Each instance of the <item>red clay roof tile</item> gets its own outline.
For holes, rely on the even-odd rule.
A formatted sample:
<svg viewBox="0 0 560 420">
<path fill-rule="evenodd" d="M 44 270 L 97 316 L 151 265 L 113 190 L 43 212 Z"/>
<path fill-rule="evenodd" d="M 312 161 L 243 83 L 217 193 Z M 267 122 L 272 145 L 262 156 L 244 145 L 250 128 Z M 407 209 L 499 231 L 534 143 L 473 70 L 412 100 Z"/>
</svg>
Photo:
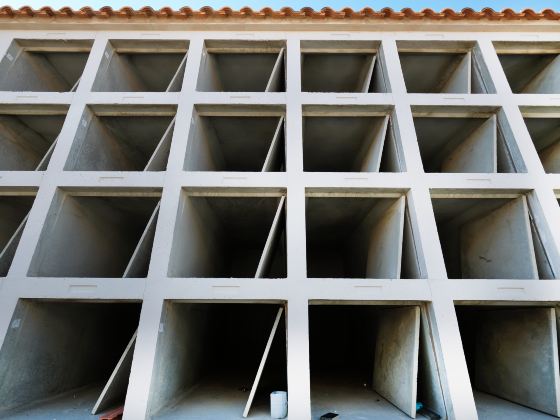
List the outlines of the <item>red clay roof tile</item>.
<svg viewBox="0 0 560 420">
<path fill-rule="evenodd" d="M 137 9 L 126 7 L 116 10 L 108 6 L 95 10 L 90 7 L 84 7 L 78 10 L 74 10 L 68 7 L 64 7 L 57 10 L 50 7 L 43 7 L 37 10 L 27 6 L 16 9 L 4 5 L 0 10 L 0 18 L 82 18 L 97 19 L 120 18 L 130 19 L 135 18 L 160 18 L 180 20 L 193 19 L 220 18 L 294 19 L 358 19 L 363 20 L 367 19 L 418 20 L 422 19 L 431 20 L 512 20 L 560 20 L 560 13 L 550 9 L 546 9 L 540 12 L 529 9 L 517 12 L 511 9 L 496 11 L 490 8 L 485 8 L 479 11 L 468 8 L 457 11 L 450 9 L 445 9 L 439 12 L 429 9 L 418 11 L 407 8 L 397 11 L 387 8 L 376 11 L 368 7 L 358 11 L 348 8 L 337 11 L 327 7 L 317 10 L 307 7 L 297 10 L 287 7 L 275 11 L 268 7 L 257 11 L 247 7 L 236 10 L 226 7 L 216 10 L 208 6 L 203 7 L 197 10 L 186 7 L 175 10 L 168 7 L 156 10 L 150 7 L 144 7 Z"/>
</svg>

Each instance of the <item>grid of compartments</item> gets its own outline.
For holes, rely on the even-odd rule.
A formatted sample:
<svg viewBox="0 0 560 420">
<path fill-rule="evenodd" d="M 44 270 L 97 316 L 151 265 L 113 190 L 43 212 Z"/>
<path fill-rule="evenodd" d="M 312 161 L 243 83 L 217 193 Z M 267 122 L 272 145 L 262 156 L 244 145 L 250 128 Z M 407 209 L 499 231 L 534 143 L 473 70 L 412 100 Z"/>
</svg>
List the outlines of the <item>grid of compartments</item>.
<svg viewBox="0 0 560 420">
<path fill-rule="evenodd" d="M 301 394 L 289 393 L 288 408 L 293 418 L 442 419 L 560 418 L 560 358 L 557 340 L 560 316 L 554 281 L 560 277 L 559 231 L 560 189 L 554 174 L 560 173 L 560 108 L 537 99 L 560 93 L 560 46 L 557 42 L 471 41 L 352 40 L 296 39 L 206 39 L 185 33 L 184 38 L 106 36 L 98 39 L 42 39 L 32 36 L 9 40 L 0 67 L 0 169 L 0 289 L 2 344 L 0 351 L 0 418 L 114 418 L 122 414 L 157 419 L 244 418 L 269 419 L 271 393 L 308 383 Z M 522 290 L 526 297 L 496 298 L 494 283 L 508 292 Z M 33 93 L 34 103 L 10 100 L 14 93 Z M 447 312 L 433 310 L 437 299 L 448 300 Z M 430 291 L 438 286 L 451 291 L 443 298 Z M 289 319 L 291 305 L 306 316 Z M 469 106 L 447 100 L 467 97 Z M 394 99 L 397 94 L 408 97 L 405 105 Z M 156 322 L 143 315 L 148 305 Z M 466 399 L 466 413 L 457 412 Z M 463 388 L 448 385 L 457 380 Z"/>
</svg>

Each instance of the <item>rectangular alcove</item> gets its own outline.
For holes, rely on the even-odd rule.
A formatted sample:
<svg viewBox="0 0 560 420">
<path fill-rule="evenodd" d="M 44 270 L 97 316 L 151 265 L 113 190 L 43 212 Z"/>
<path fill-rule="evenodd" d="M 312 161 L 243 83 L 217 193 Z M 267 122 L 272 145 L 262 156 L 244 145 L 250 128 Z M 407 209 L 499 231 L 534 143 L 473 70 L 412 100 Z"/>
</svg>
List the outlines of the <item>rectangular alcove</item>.
<svg viewBox="0 0 560 420">
<path fill-rule="evenodd" d="M 511 419 L 515 418 L 531 420 L 550 420 L 560 417 L 560 375 L 558 369 L 559 362 L 557 336 L 558 324 L 558 309 L 554 307 L 504 306 L 469 306 L 457 305 L 456 311 L 464 352 L 479 418 L 488 420 Z"/>
<path fill-rule="evenodd" d="M 382 279 L 423 278 L 425 273 L 422 253 L 406 202 L 405 196 L 399 193 L 376 194 L 345 192 L 308 191 L 306 201 L 307 278 L 377 278 Z"/>
<path fill-rule="evenodd" d="M 65 170 L 85 171 L 166 171 L 173 133 L 175 120 L 176 107 L 167 105 L 151 105 L 147 106 L 125 105 L 89 105 L 85 109 L 80 122 L 68 157 L 65 166 Z"/>
<path fill-rule="evenodd" d="M 385 93 L 390 91 L 386 68 L 380 41 L 340 41 L 336 40 L 322 41 L 301 41 L 301 91 L 306 92 L 373 93 Z"/>
<path fill-rule="evenodd" d="M 32 206 L 35 198 L 35 192 L 23 191 L 19 192 L 9 191 L 0 191 L 0 277 L 5 277 L 9 270 L 17 248 L 18 246 Z"/>
<path fill-rule="evenodd" d="M 24 39 L 15 39 L 10 45 L 6 53 L 0 62 L 0 90 L 5 91 L 62 92 L 74 92 L 77 88 L 88 58 L 93 42 L 92 40 L 80 40 L 62 39 L 56 40 Z"/>
<path fill-rule="evenodd" d="M 555 257 L 555 251 L 549 242 L 547 226 L 542 218 L 537 219 L 536 208 L 529 207 L 527 195 L 507 194 L 465 195 L 456 194 L 432 193 L 432 202 L 441 246 L 447 271 L 448 278 L 479 279 L 556 279 L 555 268 L 552 262 Z"/>
<path fill-rule="evenodd" d="M 98 419 L 100 414 L 123 405 L 127 391 L 132 355 L 140 311 L 140 303 L 119 303 L 72 301 L 38 300 L 20 299 L 16 307 L 0 353 L 0 413 L 0 417 L 14 419 Z"/>
<path fill-rule="evenodd" d="M 494 42 L 494 46 L 506 77 L 513 93 L 520 94 L 556 94 L 560 93 L 560 43 L 556 42 L 523 42 L 501 41 L 499 42 Z"/>
<path fill-rule="evenodd" d="M 472 42 L 452 42 L 398 41 L 397 45 L 404 79 L 408 93 L 442 93 L 473 94 L 496 93 L 495 89 L 487 68 L 483 60 L 481 51 L 477 44 Z"/>
<path fill-rule="evenodd" d="M 524 120 L 536 150 L 546 173 L 560 173 L 560 112 L 549 112 L 549 109 L 527 108 L 522 108 L 524 116 Z"/>
<path fill-rule="evenodd" d="M 394 115 L 390 109 L 380 109 L 373 107 L 349 106 L 305 106 L 303 113 L 303 149 L 304 171 L 311 172 L 400 172 L 405 170 L 404 160 L 401 145 L 398 141 L 393 121 Z"/>
<path fill-rule="evenodd" d="M 322 301 L 310 303 L 309 311 L 309 354 L 311 381 L 311 402 L 312 418 L 317 419 L 329 412 L 335 413 L 344 419 L 365 419 L 378 420 L 420 418 L 447 418 L 438 365 L 434 351 L 435 344 L 426 310 L 421 305 L 373 304 L 354 302 L 344 305 Z M 421 402 L 423 408 L 417 411 L 417 402 Z"/>
<path fill-rule="evenodd" d="M 169 277 L 272 278 L 283 278 L 287 276 L 286 269 L 285 195 L 281 192 L 255 191 L 242 191 L 182 190 L 168 271 Z"/>
<path fill-rule="evenodd" d="M 28 275 L 34 277 L 106 277 L 115 278 L 132 277 L 137 278 L 146 277 L 148 270 L 159 209 L 159 193 L 153 192 L 140 193 L 136 191 L 104 192 L 99 190 L 91 191 L 67 191 L 60 188 L 56 193 L 46 216 L 46 220 L 33 256 Z"/>
<path fill-rule="evenodd" d="M 251 419 L 270 419 L 270 392 L 287 390 L 286 345 L 286 331 L 283 305 L 276 303 L 199 303 L 166 301 L 163 308 L 148 401 L 147 418 L 160 420 L 183 419 L 242 419 L 244 412 Z"/>
<path fill-rule="evenodd" d="M 425 172 L 465 173 L 509 173 L 526 172 L 526 168 L 518 148 L 516 140 L 503 111 L 499 110 L 482 108 L 476 110 L 459 108 L 455 109 L 435 107 L 421 107 L 413 107 L 414 124 L 419 148 L 423 165 Z"/>
<path fill-rule="evenodd" d="M 182 87 L 189 44 L 187 40 L 156 40 L 134 39 L 113 39 L 108 42 L 92 88 L 93 91 L 102 92 L 179 92 Z"/>
<path fill-rule="evenodd" d="M 197 91 L 216 92 L 284 92 L 286 83 L 285 64 L 285 41 L 252 41 L 230 40 L 205 40 L 197 86 Z"/>
<path fill-rule="evenodd" d="M 233 171 L 272 172 L 285 171 L 285 113 L 283 108 L 272 106 L 209 106 L 197 105 L 194 111 L 189 133 L 187 150 L 184 163 L 184 169 L 188 171 Z"/>
<path fill-rule="evenodd" d="M 42 171 L 46 170 L 55 147 L 68 110 L 67 106 L 51 105 L 6 105 L 0 107 L 0 171 Z"/>
</svg>

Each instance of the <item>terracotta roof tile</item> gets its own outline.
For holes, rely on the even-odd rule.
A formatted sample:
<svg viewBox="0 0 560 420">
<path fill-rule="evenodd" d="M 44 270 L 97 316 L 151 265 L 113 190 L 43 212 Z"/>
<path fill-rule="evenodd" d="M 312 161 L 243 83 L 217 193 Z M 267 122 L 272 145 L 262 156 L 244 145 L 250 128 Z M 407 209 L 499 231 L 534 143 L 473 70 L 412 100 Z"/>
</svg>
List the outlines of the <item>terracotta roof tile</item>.
<svg viewBox="0 0 560 420">
<path fill-rule="evenodd" d="M 43 7 L 37 10 L 27 6 L 16 9 L 4 5 L 0 10 L 0 19 L 27 18 L 39 18 L 50 19 L 54 18 L 123 19 L 144 18 L 185 20 L 190 19 L 224 18 L 283 19 L 310 19 L 315 20 L 338 19 L 345 19 L 364 20 L 368 19 L 417 20 L 484 20 L 560 20 L 560 13 L 550 9 L 546 9 L 539 12 L 529 9 L 518 12 L 508 8 L 501 11 L 496 11 L 490 8 L 485 8 L 479 11 L 468 8 L 457 11 L 446 9 L 437 12 L 431 9 L 424 9 L 418 12 L 408 8 L 397 11 L 390 8 L 384 8 L 377 11 L 368 7 L 357 11 L 347 7 L 338 11 L 328 7 L 318 10 L 307 7 L 297 10 L 287 7 L 276 10 L 267 7 L 257 11 L 247 7 L 236 10 L 226 7 L 216 10 L 208 6 L 203 7 L 197 10 L 186 7 L 176 10 L 166 7 L 156 10 L 148 6 L 137 9 L 125 7 L 116 10 L 108 6 L 95 10 L 90 7 L 84 7 L 78 10 L 74 10 L 68 7 L 64 7 L 57 10 L 50 7 Z"/>
</svg>

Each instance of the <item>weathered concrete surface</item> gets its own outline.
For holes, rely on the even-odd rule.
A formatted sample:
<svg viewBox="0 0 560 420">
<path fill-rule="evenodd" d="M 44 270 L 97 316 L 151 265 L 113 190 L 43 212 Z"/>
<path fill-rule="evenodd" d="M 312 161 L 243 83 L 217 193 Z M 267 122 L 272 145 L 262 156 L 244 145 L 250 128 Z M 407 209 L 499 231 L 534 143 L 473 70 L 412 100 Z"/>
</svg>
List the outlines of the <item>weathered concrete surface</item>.
<svg viewBox="0 0 560 420">
<path fill-rule="evenodd" d="M 191 171 L 243 171 L 258 172 L 262 171 L 272 142 L 278 134 L 277 148 L 283 163 L 286 159 L 281 155 L 285 153 L 283 130 L 278 130 L 282 119 L 281 115 L 276 116 L 240 115 L 222 110 L 213 112 L 218 114 L 210 116 L 199 115 L 195 110 L 193 117 L 193 127 L 189 136 L 189 149 L 185 157 L 185 169 Z M 279 167 L 270 162 L 270 167 L 279 171 Z"/>
<path fill-rule="evenodd" d="M 98 414 L 120 405 L 124 403 L 128 386 L 131 366 L 132 365 L 133 355 L 137 335 L 136 331 L 127 346 L 101 392 L 91 412 L 93 414 Z"/>
<path fill-rule="evenodd" d="M 237 277 L 254 278 L 261 256 L 282 196 L 274 197 L 261 196 L 241 197 L 236 195 L 228 196 L 190 196 L 184 192 L 178 213 L 178 221 L 173 243 L 171 258 L 169 264 L 169 277 Z M 283 266 L 278 276 L 285 277 L 285 261 L 281 261 Z M 271 275 L 264 272 L 263 276 Z"/>
<path fill-rule="evenodd" d="M 130 259 L 127 266 L 124 271 L 123 278 L 135 277 L 147 277 L 149 266 L 157 222 L 157 218 L 159 213 L 160 203 L 159 201 L 158 203 L 153 211 Z"/>
<path fill-rule="evenodd" d="M 98 389 L 87 409 L 90 413 L 106 379 L 116 364 L 125 345 L 123 337 L 132 333 L 129 329 L 134 322 L 136 305 L 45 302 L 33 301 L 20 301 L 13 316 L 10 329 L 0 353 L 0 416 L 6 411 L 28 406 L 40 406 L 54 400 L 51 410 L 64 410 L 73 408 L 72 397 L 63 397 L 67 392 L 93 386 Z M 68 403 L 68 407 L 63 407 L 63 403 Z M 110 340 L 111 346 L 105 345 Z"/>
<path fill-rule="evenodd" d="M 283 49 L 286 45 L 280 41 L 246 41 L 242 42 L 217 40 L 206 40 L 200 67 L 200 75 L 197 85 L 197 90 L 201 91 L 228 92 L 281 92 L 285 90 L 285 73 Z"/>
<path fill-rule="evenodd" d="M 463 278 L 498 279 L 538 279 L 537 266 L 529 223 L 528 209 L 525 197 L 519 197 L 486 215 L 465 224 L 461 229 L 460 235 L 461 245 L 461 270 Z"/>
<path fill-rule="evenodd" d="M 114 40 L 107 44 L 92 90 L 100 92 L 164 92 L 171 87 L 176 91 L 180 89 L 177 83 L 171 86 L 174 77 L 179 71 L 188 47 L 188 42 L 181 40 L 170 41 L 148 40 L 136 40 Z M 157 72 L 152 71 L 157 67 Z"/>
<path fill-rule="evenodd" d="M 204 367 L 202 362 L 203 358 L 208 312 L 208 308 L 200 305 L 184 305 L 167 303 L 164 307 L 161 320 L 163 331 L 159 334 L 154 368 L 152 376 L 148 407 L 150 417 L 157 415 L 166 405 L 171 404 L 183 393 L 192 390 L 199 380 Z M 241 417 L 243 403 L 240 403 L 239 413 Z"/>
<path fill-rule="evenodd" d="M 65 92 L 70 91 L 75 85 L 84 70 L 92 44 L 92 40 L 18 40 L 12 42 L 8 50 L 0 63 L 0 89 L 4 91 Z"/>
<path fill-rule="evenodd" d="M 535 90 L 542 90 L 546 87 L 546 80 L 538 81 L 539 77 L 555 59 L 555 54 L 546 53 L 540 54 L 504 53 L 499 55 L 499 59 L 510 86 L 513 93 L 539 93 Z M 557 92 L 551 91 L 547 93 L 555 93 Z"/>
<path fill-rule="evenodd" d="M 159 198 L 132 197 L 73 196 L 61 191 L 54 199 L 41 234 L 29 272 L 31 276 L 62 277 L 66 276 L 81 277 L 122 277 L 125 270 L 153 210 L 157 204 Z M 81 241 L 76 241 L 74 235 L 78 235 Z"/>
<path fill-rule="evenodd" d="M 471 133 L 446 157 L 443 160 L 441 168 L 442 172 L 467 173 L 495 173 L 497 170 L 497 123 L 496 116 L 494 115 L 489 118 L 479 127 Z"/>
<path fill-rule="evenodd" d="M 304 171 L 309 172 L 379 172 L 384 145 L 387 135 L 388 117 L 354 115 L 348 113 L 335 115 L 314 115 L 304 116 L 303 129 L 303 147 Z"/>
<path fill-rule="evenodd" d="M 472 69 L 471 62 L 471 52 L 467 51 L 460 59 L 455 61 L 455 65 L 450 76 L 444 83 L 440 93 L 471 93 L 471 73 Z M 453 66 L 449 67 L 453 69 Z"/>
<path fill-rule="evenodd" d="M 536 93 L 553 94 L 560 93 L 560 55 L 557 55 L 554 59 L 529 82 L 523 89 L 523 93 Z"/>
<path fill-rule="evenodd" d="M 64 122 L 65 115 L 14 115 L 4 114 L 0 116 L 0 170 L 18 171 L 25 170 L 31 171 L 36 169 L 57 137 Z"/>
<path fill-rule="evenodd" d="M 398 409 L 378 393 L 363 384 L 359 378 L 340 376 L 334 377 L 317 377 L 311 381 L 311 397 L 312 405 L 311 420 L 318 420 L 324 414 L 329 412 L 338 413 L 340 419 L 365 420 L 399 420 L 410 419 L 409 416 Z"/>
<path fill-rule="evenodd" d="M 501 420 L 505 419 L 512 420 L 552 420 L 558 418 L 505 400 L 479 391 L 474 390 L 474 396 L 479 420 Z"/>
<path fill-rule="evenodd" d="M 435 341 L 428 317 L 430 315 L 425 307 L 421 308 L 419 352 L 417 392 L 417 401 L 421 402 L 427 408 L 445 418 L 447 411 L 443 393 L 442 383 L 440 379 L 441 367 L 437 361 L 435 352 L 437 343 Z"/>
<path fill-rule="evenodd" d="M 99 419 L 99 415 L 92 415 L 91 410 L 102 388 L 102 383 L 96 385 L 69 391 L 65 393 L 46 400 L 41 401 L 19 409 L 15 409 L 7 412 L 0 412 L 0 418 L 15 420 L 44 420 L 48 419 L 65 420 L 88 419 L 95 420 Z"/>
<path fill-rule="evenodd" d="M 525 309 L 502 309 L 483 311 L 480 315 L 479 328 L 476 339 L 475 375 L 474 385 L 478 390 L 560 417 L 560 383 L 555 310 L 551 308 L 527 308 Z"/>
<path fill-rule="evenodd" d="M 399 54 L 406 86 L 409 93 L 469 93 L 469 86 L 470 82 L 468 78 L 470 61 L 466 62 L 467 53 L 403 52 Z M 425 71 L 426 68 L 431 68 L 430 72 Z"/>
<path fill-rule="evenodd" d="M 496 172 L 497 159 L 496 132 L 496 121 L 495 116 L 485 117 L 463 117 L 449 113 L 440 112 L 430 116 L 419 116 L 414 118 L 414 124 L 424 170 L 428 172 L 445 172 L 468 173 L 473 172 L 492 173 Z M 475 156 L 482 158 L 481 162 L 476 160 Z"/>
<path fill-rule="evenodd" d="M 362 148 L 363 151 L 357 156 L 357 165 L 354 167 L 359 167 L 361 172 L 379 172 L 384 148 L 385 140 L 387 136 L 387 131 L 389 124 L 389 116 L 385 116 L 381 125 L 376 132 L 371 135 L 371 139 L 369 142 L 365 142 Z"/>
<path fill-rule="evenodd" d="M 243 409 L 248 396 L 248 392 L 240 390 L 237 382 L 226 377 L 207 378 L 190 391 L 178 395 L 174 402 L 149 418 L 156 420 L 200 420 L 233 419 L 243 420 Z M 249 418 L 251 420 L 270 420 L 270 400 L 268 394 L 258 394 L 253 402 Z"/>
<path fill-rule="evenodd" d="M 420 316 L 420 308 L 416 307 L 388 308 L 380 312 L 375 351 L 373 378 L 373 389 L 412 418 L 416 418 L 416 404 L 419 342 Z"/>
<path fill-rule="evenodd" d="M 375 223 L 369 234 L 368 247 L 367 251 L 366 278 L 400 278 L 400 274 L 402 255 L 403 235 L 405 204 L 405 199 L 402 195 L 381 216 Z"/>
<path fill-rule="evenodd" d="M 172 126 L 174 107 L 156 108 L 137 108 L 116 107 L 107 112 L 101 108 L 95 110 L 88 108 L 84 112 L 81 126 L 77 133 L 65 167 L 68 170 L 95 171 L 141 171 L 146 169 L 160 142 L 165 135 L 169 136 L 169 130 Z M 164 170 L 168 155 L 163 153 L 160 157 L 164 164 L 154 170 Z"/>
<path fill-rule="evenodd" d="M 344 53 L 334 54 L 311 53 L 303 55 L 302 62 L 302 90 L 308 92 L 354 92 L 358 93 L 367 92 L 369 88 L 372 74 L 376 77 L 372 67 L 370 74 L 369 70 L 373 64 L 375 67 L 375 57 L 373 54 L 361 53 Z"/>
</svg>

